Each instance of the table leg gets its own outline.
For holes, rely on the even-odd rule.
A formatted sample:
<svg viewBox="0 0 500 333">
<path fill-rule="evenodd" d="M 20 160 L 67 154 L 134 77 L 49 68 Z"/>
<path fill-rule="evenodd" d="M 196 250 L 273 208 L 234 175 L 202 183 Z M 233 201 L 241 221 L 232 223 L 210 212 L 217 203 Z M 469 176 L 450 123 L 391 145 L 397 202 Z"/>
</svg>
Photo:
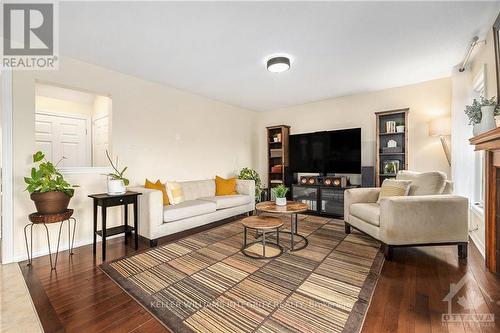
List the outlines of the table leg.
<svg viewBox="0 0 500 333">
<path fill-rule="evenodd" d="M 138 250 L 138 232 L 139 228 L 138 223 L 139 225 L 138 217 L 137 198 L 137 196 L 135 196 L 133 204 L 134 223 L 135 241 L 135 250 Z"/>
<path fill-rule="evenodd" d="M 295 214 L 291 214 L 291 251 L 295 250 L 294 249 L 294 236 L 296 232 L 295 229 L 294 219 L 293 215 Z"/>
<path fill-rule="evenodd" d="M 106 212 L 107 208 L 104 204 L 101 208 L 102 214 L 101 213 L 102 217 L 102 261 L 104 262 L 106 259 Z"/>
<path fill-rule="evenodd" d="M 247 245 L 247 229 L 244 225 L 244 240 L 243 249 L 245 249 Z"/>
<path fill-rule="evenodd" d="M 32 223 L 28 224 L 24 227 L 24 233 L 26 246 L 28 259 L 28 263 L 27 266 L 30 266 L 32 263 L 32 259 L 33 241 L 32 231 L 34 223 Z M 27 230 L 28 227 L 30 227 L 30 239 L 31 247 L 28 247 Z"/>
<path fill-rule="evenodd" d="M 93 212 L 93 253 L 95 256 L 96 252 L 96 244 L 97 238 L 96 240 L 97 234 L 96 235 L 97 230 L 97 212 L 98 208 L 97 201 L 98 200 L 94 199 Z"/>
<path fill-rule="evenodd" d="M 266 232 L 264 231 L 262 231 L 263 235 L 262 233 L 263 245 L 263 256 L 265 259 L 266 255 L 265 251 L 266 249 Z"/>
<path fill-rule="evenodd" d="M 125 244 L 129 243 L 128 242 L 128 234 L 129 234 L 127 230 L 128 224 L 128 204 L 125 204 L 124 207 L 124 216 L 125 234 Z"/>
<path fill-rule="evenodd" d="M 277 241 L 277 245 L 281 245 L 279 243 L 279 228 L 280 227 L 276 228 L 276 235 Z"/>
</svg>

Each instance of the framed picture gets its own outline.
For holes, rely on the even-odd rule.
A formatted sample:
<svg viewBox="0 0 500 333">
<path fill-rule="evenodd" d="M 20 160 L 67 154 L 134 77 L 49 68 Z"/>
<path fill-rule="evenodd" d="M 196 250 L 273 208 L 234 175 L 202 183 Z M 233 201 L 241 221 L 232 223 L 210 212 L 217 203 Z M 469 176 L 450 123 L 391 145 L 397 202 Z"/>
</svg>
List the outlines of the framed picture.
<svg viewBox="0 0 500 333">
<path fill-rule="evenodd" d="M 387 160 L 383 161 L 383 170 L 384 174 L 397 174 L 400 169 L 400 161 L 398 160 Z"/>
</svg>

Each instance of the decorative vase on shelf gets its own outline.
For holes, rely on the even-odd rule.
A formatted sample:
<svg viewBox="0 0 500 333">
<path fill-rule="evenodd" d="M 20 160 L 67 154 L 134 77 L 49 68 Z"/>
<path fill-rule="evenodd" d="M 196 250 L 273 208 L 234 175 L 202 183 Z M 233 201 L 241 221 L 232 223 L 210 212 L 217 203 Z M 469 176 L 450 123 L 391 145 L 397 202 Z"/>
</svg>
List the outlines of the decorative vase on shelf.
<svg viewBox="0 0 500 333">
<path fill-rule="evenodd" d="M 405 126 L 403 125 L 398 125 L 400 126 L 396 126 L 396 131 L 399 133 L 403 133 L 405 130 Z"/>
<path fill-rule="evenodd" d="M 287 202 L 287 198 L 286 197 L 282 198 L 280 198 L 276 197 L 275 200 L 276 205 L 279 206 L 286 206 Z"/>
<path fill-rule="evenodd" d="M 494 114 L 495 109 L 495 105 L 489 105 L 487 106 L 482 106 L 481 109 L 481 121 L 479 125 L 480 125 L 480 133 L 483 133 L 490 130 L 496 128 Z"/>
<path fill-rule="evenodd" d="M 116 179 L 108 178 L 107 185 L 107 194 L 110 195 L 120 195 L 126 193 L 126 188 L 123 180 L 121 179 Z"/>
</svg>

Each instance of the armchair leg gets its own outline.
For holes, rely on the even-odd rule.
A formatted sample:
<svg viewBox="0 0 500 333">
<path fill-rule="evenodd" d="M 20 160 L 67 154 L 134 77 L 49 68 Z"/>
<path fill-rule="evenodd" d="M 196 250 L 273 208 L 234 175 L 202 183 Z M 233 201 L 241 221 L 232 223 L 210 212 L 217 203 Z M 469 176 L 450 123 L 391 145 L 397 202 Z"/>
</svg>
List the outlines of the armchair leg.
<svg viewBox="0 0 500 333">
<path fill-rule="evenodd" d="M 346 234 L 350 234 L 351 232 L 351 227 L 346 221 L 345 224 L 345 232 Z"/>
<path fill-rule="evenodd" d="M 157 245 L 157 239 L 152 239 L 154 240 L 150 240 L 150 247 L 156 247 Z"/>
<path fill-rule="evenodd" d="M 468 255 L 468 243 L 464 242 L 465 243 L 459 243 L 458 246 L 458 257 L 461 259 L 467 259 Z"/>
<path fill-rule="evenodd" d="M 384 244 L 383 245 L 383 251 L 385 259 L 389 261 L 392 261 L 393 253 L 393 249 L 394 247 L 390 245 Z"/>
</svg>

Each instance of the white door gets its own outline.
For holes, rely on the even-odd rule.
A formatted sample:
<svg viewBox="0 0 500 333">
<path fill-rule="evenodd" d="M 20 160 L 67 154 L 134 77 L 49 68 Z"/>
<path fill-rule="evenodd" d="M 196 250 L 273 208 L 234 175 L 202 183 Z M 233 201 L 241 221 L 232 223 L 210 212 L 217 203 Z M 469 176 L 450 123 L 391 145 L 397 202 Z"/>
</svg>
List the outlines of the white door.
<svg viewBox="0 0 500 333">
<path fill-rule="evenodd" d="M 57 163 L 62 157 L 66 158 L 58 165 L 61 167 L 91 167 L 90 148 L 87 126 L 88 121 L 84 115 L 80 116 L 52 114 L 37 112 L 35 121 L 36 137 L 36 149 L 44 152 L 48 160 Z"/>
<path fill-rule="evenodd" d="M 108 165 L 107 157 L 106 156 L 106 152 L 109 148 L 109 133 L 108 129 L 109 123 L 109 119 L 108 115 L 104 115 L 100 117 L 93 120 L 92 124 L 93 146 L 93 155 L 92 153 L 93 161 L 93 166 L 99 167 Z"/>
</svg>

